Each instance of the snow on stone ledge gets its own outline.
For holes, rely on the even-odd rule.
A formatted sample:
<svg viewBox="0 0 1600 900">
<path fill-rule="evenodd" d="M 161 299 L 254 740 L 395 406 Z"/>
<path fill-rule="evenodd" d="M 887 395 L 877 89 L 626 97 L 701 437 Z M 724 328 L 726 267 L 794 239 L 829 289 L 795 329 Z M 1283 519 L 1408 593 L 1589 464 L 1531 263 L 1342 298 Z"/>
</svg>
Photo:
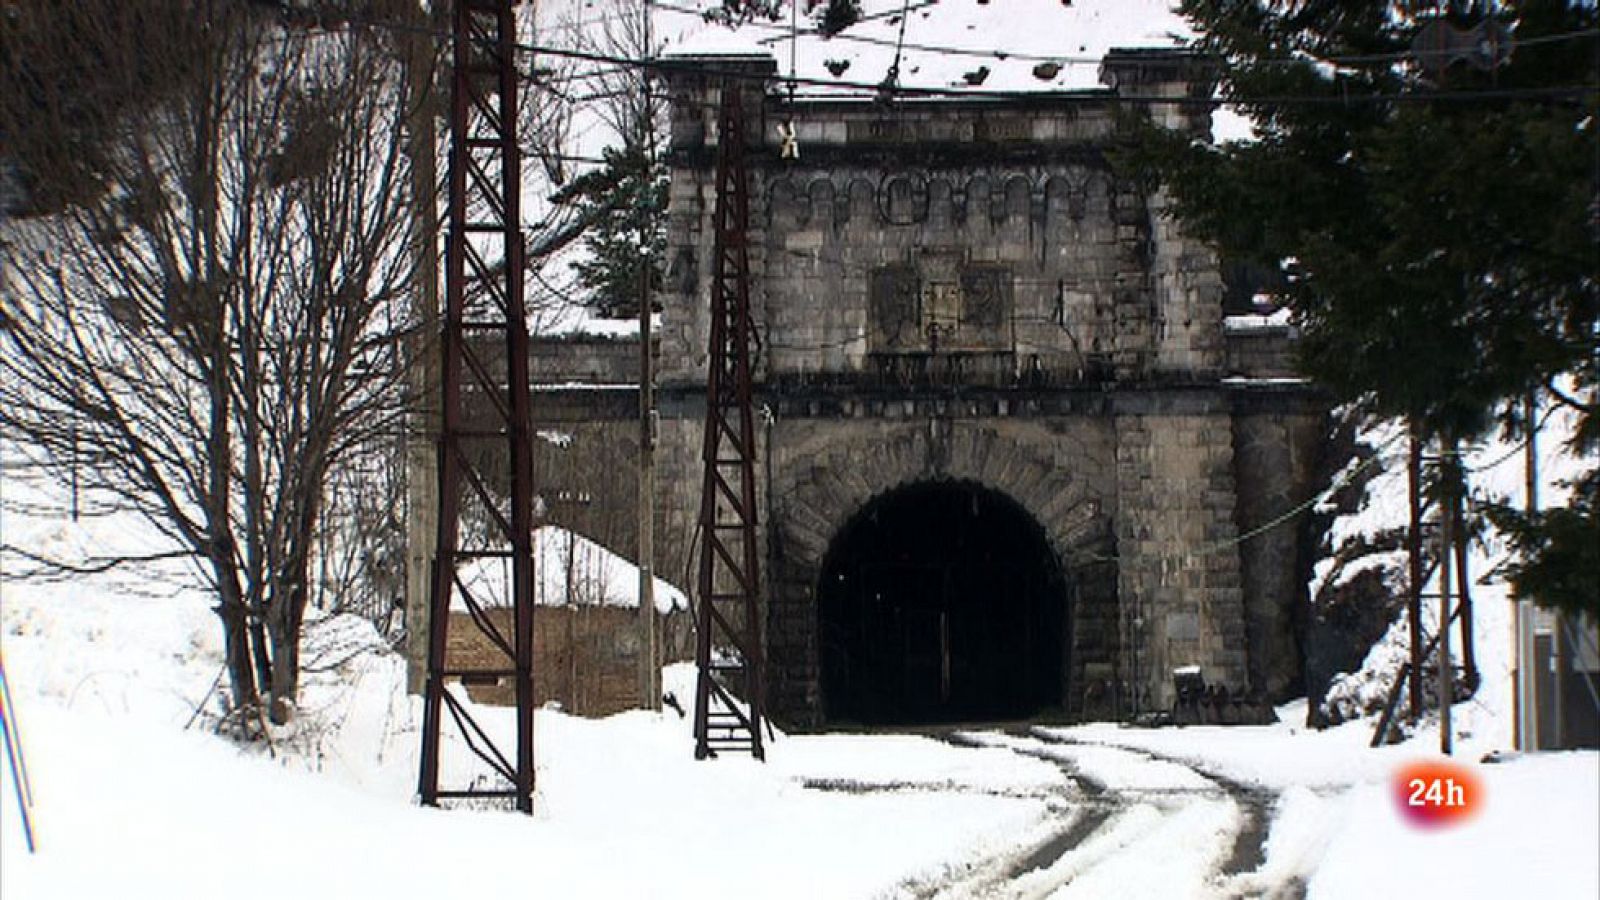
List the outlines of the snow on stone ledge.
<svg viewBox="0 0 1600 900">
<path fill-rule="evenodd" d="M 604 383 L 572 381 L 558 383 L 538 384 L 531 385 L 530 389 L 535 392 L 580 391 L 636 391 L 639 386 L 635 383 Z"/>
<path fill-rule="evenodd" d="M 1229 315 L 1224 318 L 1224 330 L 1228 333 L 1235 333 L 1284 330 L 1290 328 L 1290 311 L 1285 307 L 1268 314 L 1245 314 Z"/>
<path fill-rule="evenodd" d="M 1221 384 L 1229 386 L 1297 386 L 1311 384 L 1311 379 L 1295 376 L 1254 377 L 1247 376 L 1232 376 L 1221 379 Z"/>
</svg>

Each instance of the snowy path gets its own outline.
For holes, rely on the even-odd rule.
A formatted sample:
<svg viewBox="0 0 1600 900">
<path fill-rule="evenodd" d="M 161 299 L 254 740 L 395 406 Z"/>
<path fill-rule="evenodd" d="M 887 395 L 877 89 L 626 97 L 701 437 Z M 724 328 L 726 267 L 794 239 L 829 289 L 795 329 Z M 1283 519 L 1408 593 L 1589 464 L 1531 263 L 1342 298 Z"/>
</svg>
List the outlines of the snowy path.
<svg viewBox="0 0 1600 900">
<path fill-rule="evenodd" d="M 1274 877 L 1265 870 L 1267 839 L 1276 793 L 1158 753 L 1087 741 L 1042 729 L 1020 731 L 954 731 L 939 735 L 947 745 L 978 750 L 1003 749 L 1021 757 L 1051 763 L 1065 778 L 1044 790 L 1048 817 L 1016 833 L 1009 845 L 954 861 L 932 873 L 903 882 L 897 895 L 924 900 L 1058 898 L 1088 897 L 1301 898 L 1307 893 L 1304 880 L 1293 875 Z M 806 788 L 854 792 L 940 789 L 929 785 L 828 781 L 806 783 Z"/>
</svg>

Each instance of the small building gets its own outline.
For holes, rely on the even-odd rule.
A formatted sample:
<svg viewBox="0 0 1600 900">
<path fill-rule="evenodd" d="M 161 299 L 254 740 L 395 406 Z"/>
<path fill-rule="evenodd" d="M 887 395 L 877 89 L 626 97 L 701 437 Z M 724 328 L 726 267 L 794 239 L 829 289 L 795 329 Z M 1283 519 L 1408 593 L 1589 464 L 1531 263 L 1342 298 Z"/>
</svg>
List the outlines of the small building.
<svg viewBox="0 0 1600 900">
<path fill-rule="evenodd" d="M 637 567 L 592 541 L 563 528 L 548 526 L 536 530 L 536 609 L 534 619 L 534 691 L 537 705 L 555 704 L 575 715 L 598 718 L 645 705 L 639 695 L 640 623 Z M 686 597 L 677 588 L 656 579 L 656 639 L 666 663 L 693 658 L 693 628 Z M 504 655 L 464 609 L 452 610 L 445 658 L 450 668 L 504 668 Z M 511 609 L 505 605 L 507 575 L 495 563 L 462 570 L 462 577 L 475 597 L 485 604 L 484 617 L 502 634 L 511 634 Z M 514 686 L 509 677 L 463 678 L 463 685 L 474 702 L 514 705 Z"/>
</svg>

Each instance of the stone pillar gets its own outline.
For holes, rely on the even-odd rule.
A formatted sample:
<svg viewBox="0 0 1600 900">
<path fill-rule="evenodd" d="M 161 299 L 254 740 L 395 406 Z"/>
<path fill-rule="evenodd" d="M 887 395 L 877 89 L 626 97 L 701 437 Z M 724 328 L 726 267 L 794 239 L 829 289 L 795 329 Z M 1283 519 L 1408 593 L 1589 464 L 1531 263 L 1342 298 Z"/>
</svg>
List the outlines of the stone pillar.
<svg viewBox="0 0 1600 900">
<path fill-rule="evenodd" d="M 1112 364 L 1117 380 L 1127 382 L 1143 380 L 1148 373 L 1158 326 L 1156 319 L 1151 274 L 1151 217 L 1144 194 L 1125 178 L 1113 181 L 1110 203 L 1110 214 L 1116 247 L 1112 288 Z"/>
<path fill-rule="evenodd" d="M 1213 379 L 1222 369 L 1225 354 L 1221 328 L 1223 284 L 1215 254 L 1206 246 L 1186 236 L 1170 212 L 1170 199 L 1161 191 L 1143 197 L 1128 186 L 1118 186 L 1113 211 L 1122 262 L 1117 279 L 1117 372 L 1124 380 L 1135 371 L 1171 382 Z M 1156 50 L 1114 50 L 1105 57 L 1100 78 L 1119 95 L 1139 98 L 1132 108 L 1143 111 L 1155 124 L 1203 138 L 1210 135 L 1210 106 L 1183 101 L 1209 98 L 1215 86 L 1215 67 L 1200 56 L 1184 51 Z"/>
<path fill-rule="evenodd" d="M 1310 529 L 1311 512 L 1302 505 L 1318 490 L 1318 475 L 1324 473 L 1327 420 L 1322 398 L 1304 391 L 1279 388 L 1235 393 L 1234 435 L 1238 496 L 1238 524 L 1242 533 L 1251 535 L 1241 545 L 1243 591 L 1247 617 L 1249 683 L 1252 691 L 1275 703 L 1304 691 L 1304 669 L 1297 635 L 1303 631 L 1308 610 L 1307 586 L 1316 540 Z"/>
<path fill-rule="evenodd" d="M 703 388 L 706 376 L 711 272 L 713 267 L 716 163 L 719 143 L 718 120 L 724 75 L 734 78 L 742 93 L 748 147 L 759 148 L 769 131 L 764 105 L 766 83 L 776 72 L 776 63 L 769 55 L 675 57 L 665 75 L 670 99 L 669 189 L 665 288 L 662 294 L 661 365 L 658 381 L 664 391 L 674 388 Z M 764 183 L 755 153 L 746 153 L 750 171 L 751 212 L 748 238 L 753 317 L 761 322 L 762 239 Z"/>
<path fill-rule="evenodd" d="M 1227 685 L 1235 693 L 1247 686 L 1246 641 L 1235 508 L 1232 428 L 1224 396 L 1218 391 L 1150 392 L 1119 397 L 1116 421 L 1118 590 L 1123 610 L 1125 681 L 1143 690 L 1142 710 L 1169 708 L 1173 699 L 1172 669 L 1188 665 L 1200 665 L 1207 683 Z"/>
</svg>

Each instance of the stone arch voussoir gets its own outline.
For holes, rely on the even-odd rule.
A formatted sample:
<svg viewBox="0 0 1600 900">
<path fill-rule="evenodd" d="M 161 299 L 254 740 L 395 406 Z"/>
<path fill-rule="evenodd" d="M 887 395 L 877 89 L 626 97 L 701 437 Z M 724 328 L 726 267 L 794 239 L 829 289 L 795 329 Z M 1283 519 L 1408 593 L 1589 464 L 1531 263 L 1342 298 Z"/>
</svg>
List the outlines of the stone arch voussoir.
<svg viewBox="0 0 1600 900">
<path fill-rule="evenodd" d="M 819 567 L 832 539 L 851 519 L 877 496 L 922 481 L 969 481 L 1008 496 L 1037 521 L 1064 568 L 1102 552 L 1109 532 L 1100 502 L 1088 494 L 1086 479 L 1057 465 L 1054 452 L 1048 444 L 1015 440 L 990 427 L 976 426 L 943 438 L 938 447 L 925 428 L 911 429 L 887 439 L 857 440 L 835 447 L 819 460 L 798 473 L 776 506 L 780 532 L 790 559 L 810 569 Z"/>
</svg>

